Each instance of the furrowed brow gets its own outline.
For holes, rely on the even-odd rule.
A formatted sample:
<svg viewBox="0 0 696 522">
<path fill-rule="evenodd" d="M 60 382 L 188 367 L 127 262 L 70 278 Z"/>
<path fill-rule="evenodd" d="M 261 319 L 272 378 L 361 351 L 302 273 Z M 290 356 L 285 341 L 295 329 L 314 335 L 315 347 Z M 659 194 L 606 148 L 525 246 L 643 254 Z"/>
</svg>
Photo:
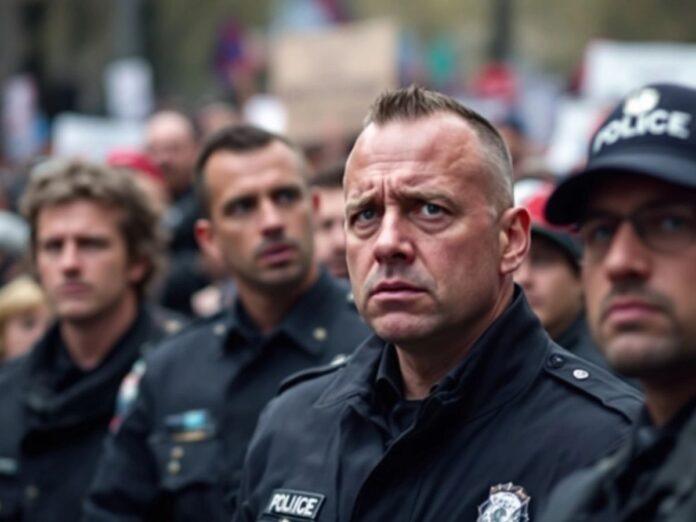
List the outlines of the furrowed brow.
<svg viewBox="0 0 696 522">
<path fill-rule="evenodd" d="M 345 211 L 346 215 L 349 215 L 355 211 L 355 210 L 363 208 L 369 204 L 369 202 L 374 200 L 377 190 L 373 189 L 361 193 L 355 196 L 350 196 L 346 202 Z"/>
</svg>

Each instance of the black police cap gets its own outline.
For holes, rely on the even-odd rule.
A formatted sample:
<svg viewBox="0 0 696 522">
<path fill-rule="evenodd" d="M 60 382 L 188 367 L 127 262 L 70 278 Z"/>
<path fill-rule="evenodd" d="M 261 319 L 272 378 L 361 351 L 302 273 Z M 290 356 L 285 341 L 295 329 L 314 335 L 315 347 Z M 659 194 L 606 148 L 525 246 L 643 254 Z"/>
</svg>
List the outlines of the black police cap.
<svg viewBox="0 0 696 522">
<path fill-rule="evenodd" d="M 567 224 L 577 222 L 585 210 L 593 186 L 610 174 L 619 173 L 647 176 L 690 188 L 696 188 L 696 89 L 673 84 L 652 84 L 634 91 L 617 106 L 594 134 L 590 144 L 587 164 L 581 172 L 566 177 L 557 187 L 551 196 L 546 207 L 546 219 L 555 224 Z"/>
</svg>

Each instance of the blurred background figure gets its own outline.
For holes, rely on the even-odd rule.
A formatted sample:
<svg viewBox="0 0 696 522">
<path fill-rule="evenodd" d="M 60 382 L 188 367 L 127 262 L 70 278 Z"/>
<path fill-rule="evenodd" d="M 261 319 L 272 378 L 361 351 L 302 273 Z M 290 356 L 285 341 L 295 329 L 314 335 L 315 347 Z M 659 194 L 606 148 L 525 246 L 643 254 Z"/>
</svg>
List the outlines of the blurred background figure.
<svg viewBox="0 0 696 522">
<path fill-rule="evenodd" d="M 183 113 L 171 109 L 153 114 L 147 122 L 145 133 L 145 148 L 147 153 L 157 167 L 162 171 L 171 202 L 166 221 L 172 233 L 170 250 L 174 252 L 197 248 L 193 232 L 193 225 L 199 216 L 198 207 L 193 191 L 194 169 L 198 146 L 198 134 L 193 122 Z"/>
<path fill-rule="evenodd" d="M 29 228 L 25 220 L 15 213 L 5 210 L 0 210 L 0 284 L 5 284 L 28 269 L 26 265 L 26 253 L 29 237 Z"/>
<path fill-rule="evenodd" d="M 51 322 L 52 315 L 41 287 L 28 276 L 24 275 L 18 277 L 0 289 L 0 364 L 25 354 L 43 334 Z"/>
<path fill-rule="evenodd" d="M 242 123 L 242 119 L 236 107 L 230 103 L 219 100 L 204 103 L 196 112 L 195 118 L 197 127 L 200 129 L 201 138 L 204 139 L 226 126 Z"/>
<path fill-rule="evenodd" d="M 528 301 L 533 310 L 552 339 L 563 347 L 577 355 L 606 368 L 606 362 L 592 340 L 585 320 L 580 260 L 582 252 L 579 241 L 568 229 L 550 225 L 545 219 L 543 213 L 548 198 L 554 188 L 553 184 L 540 180 L 533 192 L 520 201 L 518 197 L 518 187 L 516 186 L 516 200 L 529 210 L 532 218 L 531 247 L 528 255 L 514 275 L 514 279 L 523 288 Z M 524 188 L 528 191 L 529 181 Z"/>
<path fill-rule="evenodd" d="M 107 156 L 106 163 L 112 167 L 125 169 L 134 175 L 135 181 L 148 196 L 153 206 L 162 217 L 165 213 L 169 205 L 170 199 L 163 172 L 154 163 L 149 156 L 144 153 L 135 150 L 123 149 L 118 149 L 113 151 Z"/>
<path fill-rule="evenodd" d="M 314 191 L 319 197 L 319 205 L 315 227 L 315 250 L 317 260 L 329 270 L 332 275 L 341 278 L 348 278 L 346 256 L 344 222 L 344 201 L 342 183 L 344 171 L 344 161 L 319 171 L 312 179 L 311 184 Z"/>
<path fill-rule="evenodd" d="M 164 224 L 169 234 L 169 260 L 167 274 L 162 286 L 160 302 L 165 307 L 187 315 L 194 315 L 192 304 L 192 297 L 196 292 L 209 285 L 211 281 L 209 262 L 202 257 L 194 236 L 194 226 L 201 213 L 194 189 L 194 174 L 199 135 L 194 122 L 183 112 L 172 110 L 165 110 L 153 114 L 147 122 L 145 130 L 145 150 L 156 166 L 162 171 L 169 196 L 170 204 L 164 216 Z"/>
</svg>

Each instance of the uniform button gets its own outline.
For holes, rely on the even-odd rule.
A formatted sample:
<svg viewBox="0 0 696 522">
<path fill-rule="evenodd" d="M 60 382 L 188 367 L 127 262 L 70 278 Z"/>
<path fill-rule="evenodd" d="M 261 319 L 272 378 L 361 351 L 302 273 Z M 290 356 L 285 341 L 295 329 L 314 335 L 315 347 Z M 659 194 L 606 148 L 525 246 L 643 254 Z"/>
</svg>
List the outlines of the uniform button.
<svg viewBox="0 0 696 522">
<path fill-rule="evenodd" d="M 327 332 L 325 328 L 321 327 L 316 327 L 313 332 L 313 335 L 316 340 L 321 341 L 325 340 L 327 336 Z"/>
<path fill-rule="evenodd" d="M 354 303 L 354 296 L 353 292 L 349 292 L 346 296 L 346 300 L 350 303 Z"/>
<path fill-rule="evenodd" d="M 175 319 L 169 319 L 164 321 L 163 326 L 166 333 L 171 334 L 176 333 L 181 330 L 182 326 L 181 322 Z"/>
<path fill-rule="evenodd" d="M 555 369 L 561 368 L 565 363 L 565 358 L 560 355 L 556 354 L 552 354 L 548 359 L 547 363 L 550 368 Z"/>
<path fill-rule="evenodd" d="M 172 459 L 180 459 L 183 457 L 184 453 L 184 449 L 180 446 L 174 446 L 171 451 L 171 455 L 170 455 Z"/>
<path fill-rule="evenodd" d="M 331 366 L 337 366 L 342 364 L 347 360 L 347 356 L 343 354 L 338 354 L 331 360 L 330 365 Z"/>
<path fill-rule="evenodd" d="M 583 369 L 574 369 L 572 373 L 573 377 L 578 380 L 585 380 L 590 376 L 589 372 Z"/>
<path fill-rule="evenodd" d="M 214 325 L 213 329 L 213 333 L 218 336 L 221 336 L 225 334 L 226 330 L 225 324 L 223 323 L 218 323 Z"/>
<path fill-rule="evenodd" d="M 177 460 L 170 460 L 168 464 L 167 469 L 170 474 L 175 475 L 179 473 L 181 469 L 181 465 L 179 461 Z"/>
<path fill-rule="evenodd" d="M 33 485 L 28 485 L 25 490 L 25 495 L 27 499 L 31 501 L 35 500 L 38 496 L 39 494 L 39 490 L 37 486 Z"/>
</svg>

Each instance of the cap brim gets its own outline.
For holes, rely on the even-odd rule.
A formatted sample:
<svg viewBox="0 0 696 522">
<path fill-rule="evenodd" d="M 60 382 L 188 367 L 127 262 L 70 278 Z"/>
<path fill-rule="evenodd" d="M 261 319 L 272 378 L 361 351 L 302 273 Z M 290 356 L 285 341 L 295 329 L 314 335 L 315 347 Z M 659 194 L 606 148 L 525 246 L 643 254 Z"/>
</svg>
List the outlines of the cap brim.
<svg viewBox="0 0 696 522">
<path fill-rule="evenodd" d="M 578 174 L 568 176 L 559 184 L 548 200 L 545 211 L 546 218 L 550 223 L 562 225 L 576 223 L 582 216 L 586 208 L 591 190 L 595 184 L 603 179 L 608 175 L 626 173 L 640 175 L 657 179 L 690 188 L 696 188 L 696 163 L 692 160 L 646 151 L 634 151 L 621 154 L 613 154 L 609 157 L 593 161 L 591 166 Z"/>
<path fill-rule="evenodd" d="M 531 231 L 533 235 L 537 235 L 550 241 L 565 253 L 574 264 L 577 264 L 579 259 L 582 255 L 582 251 L 579 243 L 573 240 L 569 233 L 557 232 L 536 225 L 532 225 Z"/>
</svg>

